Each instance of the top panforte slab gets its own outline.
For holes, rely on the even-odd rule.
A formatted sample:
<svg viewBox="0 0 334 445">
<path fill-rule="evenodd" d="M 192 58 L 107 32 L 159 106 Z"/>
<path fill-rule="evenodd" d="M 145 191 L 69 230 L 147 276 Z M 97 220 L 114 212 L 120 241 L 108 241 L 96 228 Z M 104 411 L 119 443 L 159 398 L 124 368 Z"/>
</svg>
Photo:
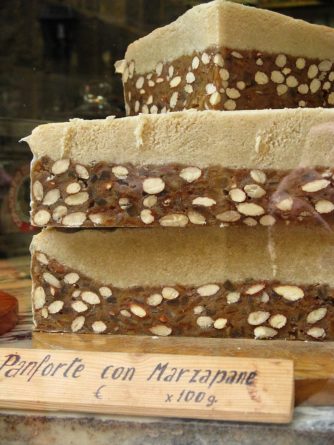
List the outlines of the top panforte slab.
<svg viewBox="0 0 334 445">
<path fill-rule="evenodd" d="M 116 70 L 122 73 L 127 114 L 156 113 L 194 108 L 201 110 L 208 109 L 256 109 L 294 107 L 332 107 L 334 103 L 333 79 L 334 30 L 323 26 L 314 25 L 269 11 L 244 6 L 222 0 L 218 0 L 194 7 L 170 25 L 157 29 L 147 36 L 132 43 L 127 49 L 124 60 L 116 63 Z"/>
<path fill-rule="evenodd" d="M 41 125 L 36 128 L 27 140 L 34 154 L 32 166 L 32 222 L 37 226 L 90 227 L 129 227 L 215 225 L 271 226 L 279 222 L 287 224 L 313 224 L 332 225 L 334 212 L 333 151 L 334 110 L 318 109 L 221 112 L 214 111 L 173 113 L 96 121 L 75 120 L 67 123 Z"/>
</svg>

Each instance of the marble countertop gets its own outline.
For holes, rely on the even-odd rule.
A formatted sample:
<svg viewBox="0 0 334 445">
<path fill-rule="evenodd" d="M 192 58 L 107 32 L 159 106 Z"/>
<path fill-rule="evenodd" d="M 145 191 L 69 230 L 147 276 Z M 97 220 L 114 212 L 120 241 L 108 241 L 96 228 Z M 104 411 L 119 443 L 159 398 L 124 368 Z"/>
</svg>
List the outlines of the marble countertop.
<svg viewBox="0 0 334 445">
<path fill-rule="evenodd" d="M 195 420 L 105 416 L 55 413 L 10 412 L 0 411 L 0 443 L 6 445 L 89 445 L 109 445 L 113 444 L 138 445 L 219 445 L 259 445 L 263 444 L 280 445 L 334 445 L 334 408 L 326 407 L 313 408 L 307 407 L 296 408 L 293 422 L 289 425 L 257 424 L 230 422 L 204 421 Z"/>
</svg>

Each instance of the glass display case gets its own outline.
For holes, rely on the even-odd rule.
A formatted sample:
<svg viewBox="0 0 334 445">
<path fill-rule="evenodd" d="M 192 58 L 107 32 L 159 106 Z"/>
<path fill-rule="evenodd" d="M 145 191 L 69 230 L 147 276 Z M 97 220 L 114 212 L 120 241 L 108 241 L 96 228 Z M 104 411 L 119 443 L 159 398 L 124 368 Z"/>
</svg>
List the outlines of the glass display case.
<svg viewBox="0 0 334 445">
<path fill-rule="evenodd" d="M 334 58 L 325 51 L 333 45 L 334 3 L 328 0 L 238 0 L 230 2 L 250 6 L 239 21 L 226 20 L 226 36 L 211 16 L 201 19 L 201 12 L 169 31 L 156 32 L 151 39 L 137 40 L 174 21 L 195 6 L 205 12 L 206 0 L 1 0 L 0 17 L 0 225 L 0 442 L 7 445 L 87 443 L 170 444 L 203 443 L 297 445 L 333 445 L 334 438 L 334 316 L 332 276 L 334 191 L 331 139 L 333 133 L 334 81 Z M 270 385 L 247 388 L 247 395 L 229 403 L 258 403 L 252 414 L 274 394 L 296 404 L 290 424 L 258 423 L 216 420 L 214 390 L 194 391 L 192 384 L 178 393 L 178 402 L 193 403 L 194 416 L 179 410 L 162 418 L 154 414 L 173 400 L 178 382 L 190 370 L 182 365 L 178 379 L 161 361 L 154 371 L 170 388 L 159 406 L 137 405 L 136 396 L 151 397 L 150 388 L 131 386 L 136 366 L 125 368 L 124 362 L 131 356 L 141 372 L 154 354 L 194 358 L 193 368 L 218 357 L 250 360 L 290 361 L 291 397 L 279 389 L 283 374 L 269 375 Z M 250 11 L 268 10 L 326 27 L 307 33 L 303 25 L 269 26 L 264 16 L 247 27 Z M 84 356 L 94 371 L 100 367 L 101 386 L 91 374 L 81 389 L 67 387 L 70 368 L 74 382 L 83 369 Z M 27 402 L 22 380 L 27 377 L 27 393 L 31 390 L 29 368 L 41 373 L 35 392 L 53 395 L 53 403 L 38 399 Z M 103 405 L 101 394 L 109 388 L 107 379 L 126 386 L 119 406 Z M 19 391 L 4 402 L 1 388 L 7 377 L 17 378 Z M 217 34 L 222 42 L 242 43 L 238 48 L 204 44 Z M 198 406 L 205 400 L 213 413 L 198 414 Z M 122 365 L 106 362 L 107 353 L 115 353 Z M 324 42 L 324 58 L 314 53 L 318 41 Z M 224 383 L 245 382 L 246 372 Z M 66 381 L 60 390 L 56 378 L 61 370 Z M 8 319 L 17 325 L 10 330 L 4 327 Z M 38 127 L 29 145 L 25 139 Z M 55 384 L 42 386 L 53 375 Z M 128 57 L 125 50 L 136 40 Z M 199 379 L 202 385 L 211 371 Z M 219 370 L 222 382 L 228 374 Z M 292 53 L 276 50 L 281 45 Z M 269 52 L 271 38 L 275 51 Z M 279 412 L 272 402 L 271 412 Z M 60 362 L 53 368 L 58 353 Z"/>
<path fill-rule="evenodd" d="M 1 141 L 0 158 L 0 257 L 8 257 L 27 254 L 32 234 L 37 231 L 30 224 L 29 208 L 30 204 L 30 167 L 31 155 L 25 144 L 19 143 L 19 140 L 31 132 L 34 127 L 44 122 L 25 119 L 0 118 L 0 137 Z"/>
</svg>

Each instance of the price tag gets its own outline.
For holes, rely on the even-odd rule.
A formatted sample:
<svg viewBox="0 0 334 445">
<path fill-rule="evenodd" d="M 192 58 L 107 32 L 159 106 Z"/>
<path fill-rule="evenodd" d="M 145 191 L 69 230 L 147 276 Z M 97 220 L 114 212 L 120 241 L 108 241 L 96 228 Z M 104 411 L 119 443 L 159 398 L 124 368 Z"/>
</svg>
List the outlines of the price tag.
<svg viewBox="0 0 334 445">
<path fill-rule="evenodd" d="M 137 353 L 109 353 L 19 349 L 15 351 L 8 349 L 0 349 L 0 406 L 9 408 L 45 410 L 52 410 L 123 414 L 211 419 L 286 423 L 291 420 L 294 399 L 293 361 L 289 360 L 176 355 Z"/>
</svg>

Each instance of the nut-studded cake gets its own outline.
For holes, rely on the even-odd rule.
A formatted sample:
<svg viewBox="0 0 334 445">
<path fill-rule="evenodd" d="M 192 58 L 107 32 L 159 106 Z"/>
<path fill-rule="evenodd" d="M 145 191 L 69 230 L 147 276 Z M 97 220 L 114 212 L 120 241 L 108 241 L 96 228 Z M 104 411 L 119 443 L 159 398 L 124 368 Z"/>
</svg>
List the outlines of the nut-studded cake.
<svg viewBox="0 0 334 445">
<path fill-rule="evenodd" d="M 48 228 L 33 238 L 32 249 L 33 307 L 36 328 L 43 331 L 89 333 L 242 338 L 304 340 L 334 340 L 334 277 L 330 266 L 334 260 L 334 239 L 332 234 L 307 228 L 289 228 L 273 229 L 239 227 L 223 229 L 212 227 L 205 230 L 201 228 L 181 229 L 136 229 L 60 231 Z"/>
<path fill-rule="evenodd" d="M 122 74 L 127 114 L 156 113 L 194 108 L 201 110 L 208 109 L 217 109 L 221 110 L 310 107 L 333 107 L 334 103 L 334 30 L 323 26 L 313 25 L 272 12 L 248 7 L 221 0 L 217 0 L 210 3 L 197 6 L 166 27 L 157 29 L 147 36 L 136 41 L 127 48 L 124 61 L 116 63 L 116 70 Z"/>
<path fill-rule="evenodd" d="M 181 112 L 92 121 L 75 120 L 65 123 L 41 125 L 27 139 L 34 154 L 32 166 L 32 222 L 38 226 L 81 227 L 172 227 L 244 225 L 251 226 L 271 226 L 278 223 L 293 225 L 333 225 L 334 205 L 333 159 L 334 109 L 284 109 L 286 110 Z"/>
</svg>

